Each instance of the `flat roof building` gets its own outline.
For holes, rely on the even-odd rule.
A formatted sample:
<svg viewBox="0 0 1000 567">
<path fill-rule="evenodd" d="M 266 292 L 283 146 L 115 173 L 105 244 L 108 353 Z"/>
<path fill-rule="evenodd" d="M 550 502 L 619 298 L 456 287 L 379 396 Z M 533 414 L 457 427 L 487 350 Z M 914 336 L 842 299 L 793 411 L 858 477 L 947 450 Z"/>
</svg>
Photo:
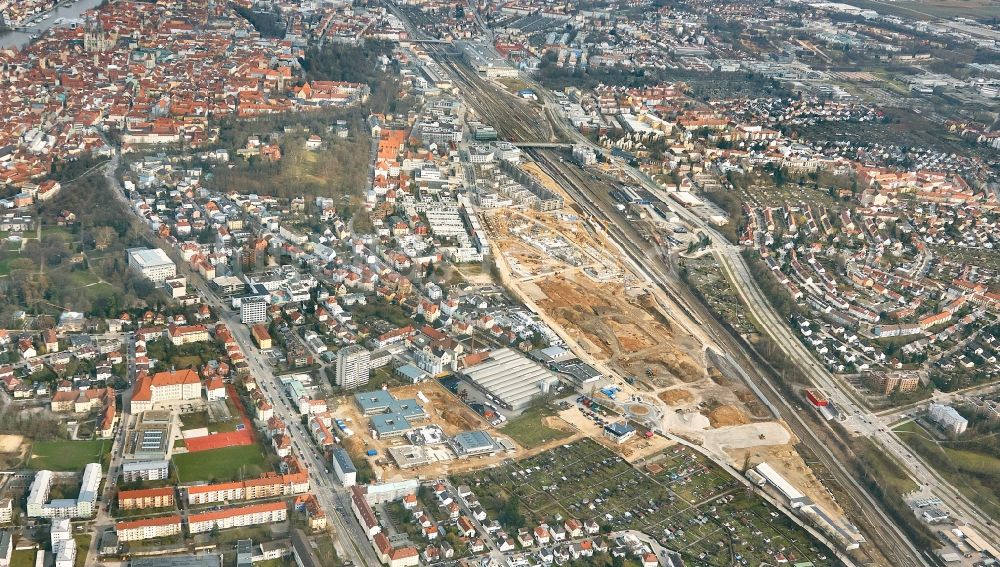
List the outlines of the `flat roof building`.
<svg viewBox="0 0 1000 567">
<path fill-rule="evenodd" d="M 569 377 L 572 382 L 578 387 L 597 381 L 603 378 L 603 374 L 594 367 L 577 358 L 557 361 L 550 363 L 550 368 Z"/>
<path fill-rule="evenodd" d="M 350 345 L 339 350 L 336 355 L 336 382 L 339 387 L 346 389 L 353 389 L 366 385 L 369 380 L 371 368 L 371 352 L 361 345 Z"/>
<path fill-rule="evenodd" d="M 413 428 L 413 427 L 403 414 L 391 413 L 386 414 L 378 414 L 370 417 L 370 423 L 374 438 L 381 439 L 400 437 Z"/>
<path fill-rule="evenodd" d="M 332 464 L 336 475 L 338 479 L 344 487 L 349 487 L 356 484 L 356 480 L 357 470 L 346 450 L 340 447 L 336 447 L 331 450 L 332 456 Z"/>
<path fill-rule="evenodd" d="M 483 362 L 465 369 L 462 374 L 474 385 L 503 406 L 514 411 L 520 411 L 530 404 L 533 399 L 547 392 L 558 380 L 552 372 L 509 348 L 494 350 Z"/>
<path fill-rule="evenodd" d="M 138 274 L 157 284 L 161 284 L 168 278 L 176 276 L 176 266 L 163 250 L 156 248 L 132 248 L 127 250 L 129 267 Z"/>
<path fill-rule="evenodd" d="M 169 461 L 163 460 L 157 460 L 155 461 L 135 461 L 123 463 L 121 469 L 124 482 L 150 481 L 166 479 L 169 474 Z"/>
<path fill-rule="evenodd" d="M 449 439 L 448 444 L 460 458 L 477 455 L 493 453 L 499 450 L 492 437 L 484 431 L 470 431 L 460 433 Z"/>
</svg>

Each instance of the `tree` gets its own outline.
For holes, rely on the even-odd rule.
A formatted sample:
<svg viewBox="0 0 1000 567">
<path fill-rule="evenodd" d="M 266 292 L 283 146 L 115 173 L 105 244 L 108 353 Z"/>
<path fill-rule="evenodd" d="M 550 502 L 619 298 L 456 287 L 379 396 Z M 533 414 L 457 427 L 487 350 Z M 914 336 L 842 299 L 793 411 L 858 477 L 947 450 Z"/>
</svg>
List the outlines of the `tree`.
<svg viewBox="0 0 1000 567">
<path fill-rule="evenodd" d="M 95 248 L 98 250 L 104 250 L 110 247 L 117 236 L 116 230 L 109 226 L 101 226 L 96 229 L 94 239 L 95 237 Z"/>
<path fill-rule="evenodd" d="M 518 495 L 513 495 L 504 501 L 501 506 L 498 517 L 500 523 L 513 529 L 521 528 L 526 524 L 523 516 L 520 511 L 520 504 Z"/>
</svg>

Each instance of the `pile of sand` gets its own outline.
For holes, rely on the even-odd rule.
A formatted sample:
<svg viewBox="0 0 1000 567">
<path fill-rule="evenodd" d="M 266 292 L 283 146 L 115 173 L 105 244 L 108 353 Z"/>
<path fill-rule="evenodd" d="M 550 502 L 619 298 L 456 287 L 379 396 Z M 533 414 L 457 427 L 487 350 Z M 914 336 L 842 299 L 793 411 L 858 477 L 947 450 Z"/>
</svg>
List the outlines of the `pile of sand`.
<svg viewBox="0 0 1000 567">
<path fill-rule="evenodd" d="M 20 453 L 24 440 L 23 436 L 10 434 L 11 435 L 0 435 L 0 453 Z"/>
<path fill-rule="evenodd" d="M 658 398 L 668 405 L 679 405 L 693 401 L 693 395 L 687 390 L 678 388 L 663 391 L 658 394 Z"/>
<path fill-rule="evenodd" d="M 706 414 L 710 422 L 711 427 L 714 428 L 749 424 L 749 420 L 745 414 L 739 409 L 732 405 L 724 404 L 713 409 Z"/>
</svg>

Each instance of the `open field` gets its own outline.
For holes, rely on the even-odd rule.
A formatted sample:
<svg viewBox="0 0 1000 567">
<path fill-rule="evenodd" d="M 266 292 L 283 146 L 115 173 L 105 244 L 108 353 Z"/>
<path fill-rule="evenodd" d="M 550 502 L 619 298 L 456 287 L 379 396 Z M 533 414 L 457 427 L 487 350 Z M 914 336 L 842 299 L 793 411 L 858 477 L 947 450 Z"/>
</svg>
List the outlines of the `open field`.
<svg viewBox="0 0 1000 567">
<path fill-rule="evenodd" d="M 555 410 L 547 405 L 536 404 L 526 410 L 518 417 L 508 421 L 500 431 L 510 437 L 525 449 L 530 449 L 548 442 L 568 437 L 572 434 L 568 427 L 558 429 L 552 426 L 560 423 Z"/>
<path fill-rule="evenodd" d="M 868 0 L 848 0 L 846 3 L 863 8 L 875 10 L 882 14 L 894 15 L 925 20 L 933 17 L 946 18 L 960 17 L 979 18 L 989 18 L 995 16 L 1000 10 L 1000 4 L 995 0 L 930 0 L 887 2 Z"/>
<path fill-rule="evenodd" d="M 105 458 L 111 447 L 111 440 L 100 440 L 86 441 L 62 441 L 40 442 L 34 443 L 32 447 L 32 453 L 29 463 L 30 467 L 36 469 L 46 469 L 59 472 L 66 471 L 82 471 L 88 463 L 100 462 L 106 467 Z"/>
<path fill-rule="evenodd" d="M 939 441 L 915 422 L 910 421 L 893 428 L 904 442 L 952 484 L 965 494 L 969 499 L 978 503 L 986 513 L 995 520 L 1000 520 L 1000 492 L 996 491 L 1000 483 L 1000 456 L 962 449 L 962 441 Z"/>
<path fill-rule="evenodd" d="M 261 448 L 257 445 L 247 445 L 173 455 L 173 464 L 180 482 L 215 481 L 224 481 L 245 478 L 254 478 L 267 471 L 267 465 Z"/>
<path fill-rule="evenodd" d="M 781 549 L 789 563 L 812 561 L 815 566 L 835 564 L 806 533 L 782 515 L 774 516 L 764 501 L 749 493 L 733 478 L 690 449 L 677 445 L 646 460 L 641 467 L 634 467 L 593 440 L 583 439 L 522 460 L 455 478 L 454 483 L 470 485 L 492 518 L 497 517 L 508 531 L 554 521 L 555 517 L 596 520 L 605 532 L 629 529 L 640 530 L 680 553 L 689 565 L 729 566 L 738 552 L 752 566 L 774 560 Z M 517 498 L 518 514 L 510 514 L 509 500 Z"/>
</svg>

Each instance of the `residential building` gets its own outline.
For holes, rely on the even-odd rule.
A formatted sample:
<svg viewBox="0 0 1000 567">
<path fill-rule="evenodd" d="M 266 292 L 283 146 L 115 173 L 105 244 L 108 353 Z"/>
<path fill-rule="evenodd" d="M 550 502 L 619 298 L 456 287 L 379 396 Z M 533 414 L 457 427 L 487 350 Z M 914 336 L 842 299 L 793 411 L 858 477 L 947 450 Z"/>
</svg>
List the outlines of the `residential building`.
<svg viewBox="0 0 1000 567">
<path fill-rule="evenodd" d="M 240 315 L 242 324 L 253 325 L 263 323 L 267 321 L 267 313 L 268 303 L 266 298 L 254 296 L 243 298 L 240 302 Z"/>
<path fill-rule="evenodd" d="M 331 450 L 332 456 L 332 464 L 335 473 L 342 486 L 347 487 L 355 486 L 356 482 L 357 471 L 349 455 L 346 450 L 340 447 L 336 447 Z"/>
<path fill-rule="evenodd" d="M 85 467 L 82 478 L 80 491 L 76 499 L 58 499 L 47 502 L 53 480 L 52 472 L 47 470 L 41 470 L 37 472 L 30 488 L 26 509 L 28 517 L 61 518 L 88 518 L 93 515 L 99 487 L 102 476 L 102 469 L 100 463 L 90 463 Z"/>
<path fill-rule="evenodd" d="M 950 435 L 955 436 L 960 435 L 966 431 L 968 426 L 968 421 L 956 410 L 953 407 L 941 404 L 931 403 L 928 409 L 929 417 L 933 421 L 944 431 Z"/>
<path fill-rule="evenodd" d="M 157 488 L 134 490 L 123 490 L 118 493 L 118 508 L 125 510 L 152 508 L 160 508 L 174 506 L 174 489 L 171 487 L 163 487 Z"/>
<path fill-rule="evenodd" d="M 197 514 L 193 514 L 188 517 L 188 530 L 190 534 L 204 533 L 216 529 L 225 529 L 285 521 L 287 517 L 287 504 L 283 501 L 279 501 L 225 509 Z"/>
<path fill-rule="evenodd" d="M 122 476 L 124 482 L 154 481 L 166 479 L 169 475 L 169 461 L 164 460 L 160 461 L 135 461 L 125 462 L 122 466 Z"/>
<path fill-rule="evenodd" d="M 231 501 L 250 500 L 273 497 L 286 496 L 305 493 L 310 487 L 307 473 L 294 458 L 285 458 L 289 470 L 288 474 L 266 474 L 256 479 L 191 486 L 182 489 L 187 493 L 187 501 L 189 505 L 199 505 Z"/>
<path fill-rule="evenodd" d="M 168 337 L 173 345 L 178 346 L 199 342 L 205 342 L 210 340 L 210 336 L 207 327 L 200 324 L 194 325 L 170 325 L 167 331 Z"/>
<path fill-rule="evenodd" d="M 367 384 L 370 376 L 370 352 L 364 347 L 360 345 L 352 345 L 341 349 L 337 352 L 336 379 L 337 385 L 345 389 L 353 389 Z"/>
<path fill-rule="evenodd" d="M 50 546 L 54 561 L 55 567 L 74 567 L 77 553 L 77 545 L 73 536 L 69 518 L 58 518 L 53 521 L 50 531 Z"/>
<path fill-rule="evenodd" d="M 117 522 L 115 529 L 120 542 L 138 541 L 173 536 L 181 534 L 181 517 L 175 514 L 173 515 L 130 521 Z"/>
<path fill-rule="evenodd" d="M 920 383 L 919 377 L 916 373 L 910 372 L 888 371 L 879 371 L 870 373 L 870 384 L 874 390 L 884 395 L 888 395 L 896 391 L 903 393 L 911 392 L 917 389 Z"/>
</svg>

